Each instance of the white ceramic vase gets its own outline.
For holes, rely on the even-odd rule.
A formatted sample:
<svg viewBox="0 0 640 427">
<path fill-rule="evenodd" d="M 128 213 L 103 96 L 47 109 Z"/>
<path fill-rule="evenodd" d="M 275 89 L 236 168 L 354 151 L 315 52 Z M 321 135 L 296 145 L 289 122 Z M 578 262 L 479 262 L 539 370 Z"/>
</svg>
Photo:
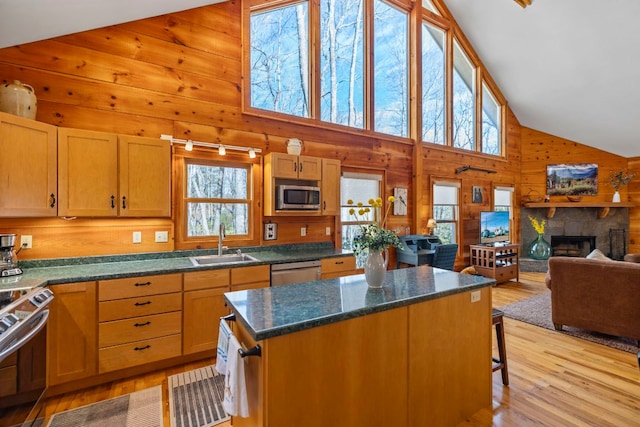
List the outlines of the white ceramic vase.
<svg viewBox="0 0 640 427">
<path fill-rule="evenodd" d="M 0 86 L 0 111 L 35 120 L 37 107 L 37 100 L 34 89 L 30 85 L 22 83 L 18 80 L 14 80 L 13 83 L 7 83 Z"/>
<path fill-rule="evenodd" d="M 621 200 L 620 196 L 619 191 L 615 191 L 613 195 L 612 203 L 620 203 L 621 201 Z"/>
<path fill-rule="evenodd" d="M 388 248 L 383 250 L 371 250 L 370 248 L 364 267 L 365 277 L 369 287 L 374 288 L 381 288 L 386 275 L 389 255 L 388 252 Z"/>
</svg>

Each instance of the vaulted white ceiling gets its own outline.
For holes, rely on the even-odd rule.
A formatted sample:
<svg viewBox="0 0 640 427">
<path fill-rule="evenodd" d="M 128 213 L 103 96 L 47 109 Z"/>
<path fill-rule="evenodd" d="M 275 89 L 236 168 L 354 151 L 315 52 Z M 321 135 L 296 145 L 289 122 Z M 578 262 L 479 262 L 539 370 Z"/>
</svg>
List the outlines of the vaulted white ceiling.
<svg viewBox="0 0 640 427">
<path fill-rule="evenodd" d="M 532 5 L 524 9 L 511 0 L 444 0 L 499 87 L 522 125 L 627 157 L 640 156 L 640 85 L 637 81 L 640 68 L 640 33 L 636 24 L 640 14 L 640 0 L 618 0 L 610 2 L 600 2 L 581 0 L 533 0 Z M 0 0 L 0 47 L 6 47 L 105 26 L 188 9 L 219 2 L 208 0 Z"/>
<path fill-rule="evenodd" d="M 591 146 L 626 157 L 640 156 L 640 33 L 637 22 L 640 16 L 640 0 L 620 0 L 605 2 L 578 0 L 533 0 L 532 5 L 524 9 L 512 0 L 445 0 L 447 5 L 506 98 L 519 121 L 524 126 Z"/>
</svg>

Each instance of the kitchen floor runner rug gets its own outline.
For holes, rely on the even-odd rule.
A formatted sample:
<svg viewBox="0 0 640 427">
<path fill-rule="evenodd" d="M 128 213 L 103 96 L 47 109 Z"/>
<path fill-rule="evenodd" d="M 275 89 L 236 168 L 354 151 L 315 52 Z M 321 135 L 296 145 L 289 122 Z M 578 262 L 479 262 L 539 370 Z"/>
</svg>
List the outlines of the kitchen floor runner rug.
<svg viewBox="0 0 640 427">
<path fill-rule="evenodd" d="M 545 292 L 541 294 L 498 308 L 503 311 L 505 316 L 517 320 L 555 331 L 551 318 L 551 292 Z M 583 339 L 631 353 L 638 353 L 640 350 L 635 340 L 625 338 L 621 338 L 569 326 L 563 326 L 563 330 L 557 332 Z"/>
<path fill-rule="evenodd" d="M 223 409 L 224 375 L 219 375 L 213 365 L 168 377 L 170 417 L 171 427 L 207 427 L 216 425 L 229 420 L 230 418 Z"/>
<path fill-rule="evenodd" d="M 159 427 L 163 427 L 162 410 L 162 386 L 156 386 L 147 389 L 66 411 L 54 414 L 46 427 Z"/>
</svg>

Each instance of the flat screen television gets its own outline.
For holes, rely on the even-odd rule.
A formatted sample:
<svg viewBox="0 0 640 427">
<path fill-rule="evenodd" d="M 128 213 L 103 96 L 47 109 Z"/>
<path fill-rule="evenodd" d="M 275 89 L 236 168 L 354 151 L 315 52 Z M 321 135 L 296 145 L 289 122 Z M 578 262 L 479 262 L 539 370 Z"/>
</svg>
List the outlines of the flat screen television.
<svg viewBox="0 0 640 427">
<path fill-rule="evenodd" d="M 480 213 L 480 244 L 492 245 L 498 243 L 498 244 L 510 242 L 510 230 L 509 211 L 485 211 Z"/>
</svg>

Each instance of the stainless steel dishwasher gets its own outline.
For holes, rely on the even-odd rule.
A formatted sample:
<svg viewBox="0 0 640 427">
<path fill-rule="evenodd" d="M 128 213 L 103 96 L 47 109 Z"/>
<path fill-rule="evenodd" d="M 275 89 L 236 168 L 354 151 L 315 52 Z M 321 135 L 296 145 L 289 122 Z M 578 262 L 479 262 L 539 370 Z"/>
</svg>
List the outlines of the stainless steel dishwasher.
<svg viewBox="0 0 640 427">
<path fill-rule="evenodd" d="M 296 283 L 320 280 L 321 278 L 321 264 L 319 260 L 313 260 L 313 261 L 291 262 L 293 263 L 271 264 L 271 285 L 276 286 Z"/>
</svg>

